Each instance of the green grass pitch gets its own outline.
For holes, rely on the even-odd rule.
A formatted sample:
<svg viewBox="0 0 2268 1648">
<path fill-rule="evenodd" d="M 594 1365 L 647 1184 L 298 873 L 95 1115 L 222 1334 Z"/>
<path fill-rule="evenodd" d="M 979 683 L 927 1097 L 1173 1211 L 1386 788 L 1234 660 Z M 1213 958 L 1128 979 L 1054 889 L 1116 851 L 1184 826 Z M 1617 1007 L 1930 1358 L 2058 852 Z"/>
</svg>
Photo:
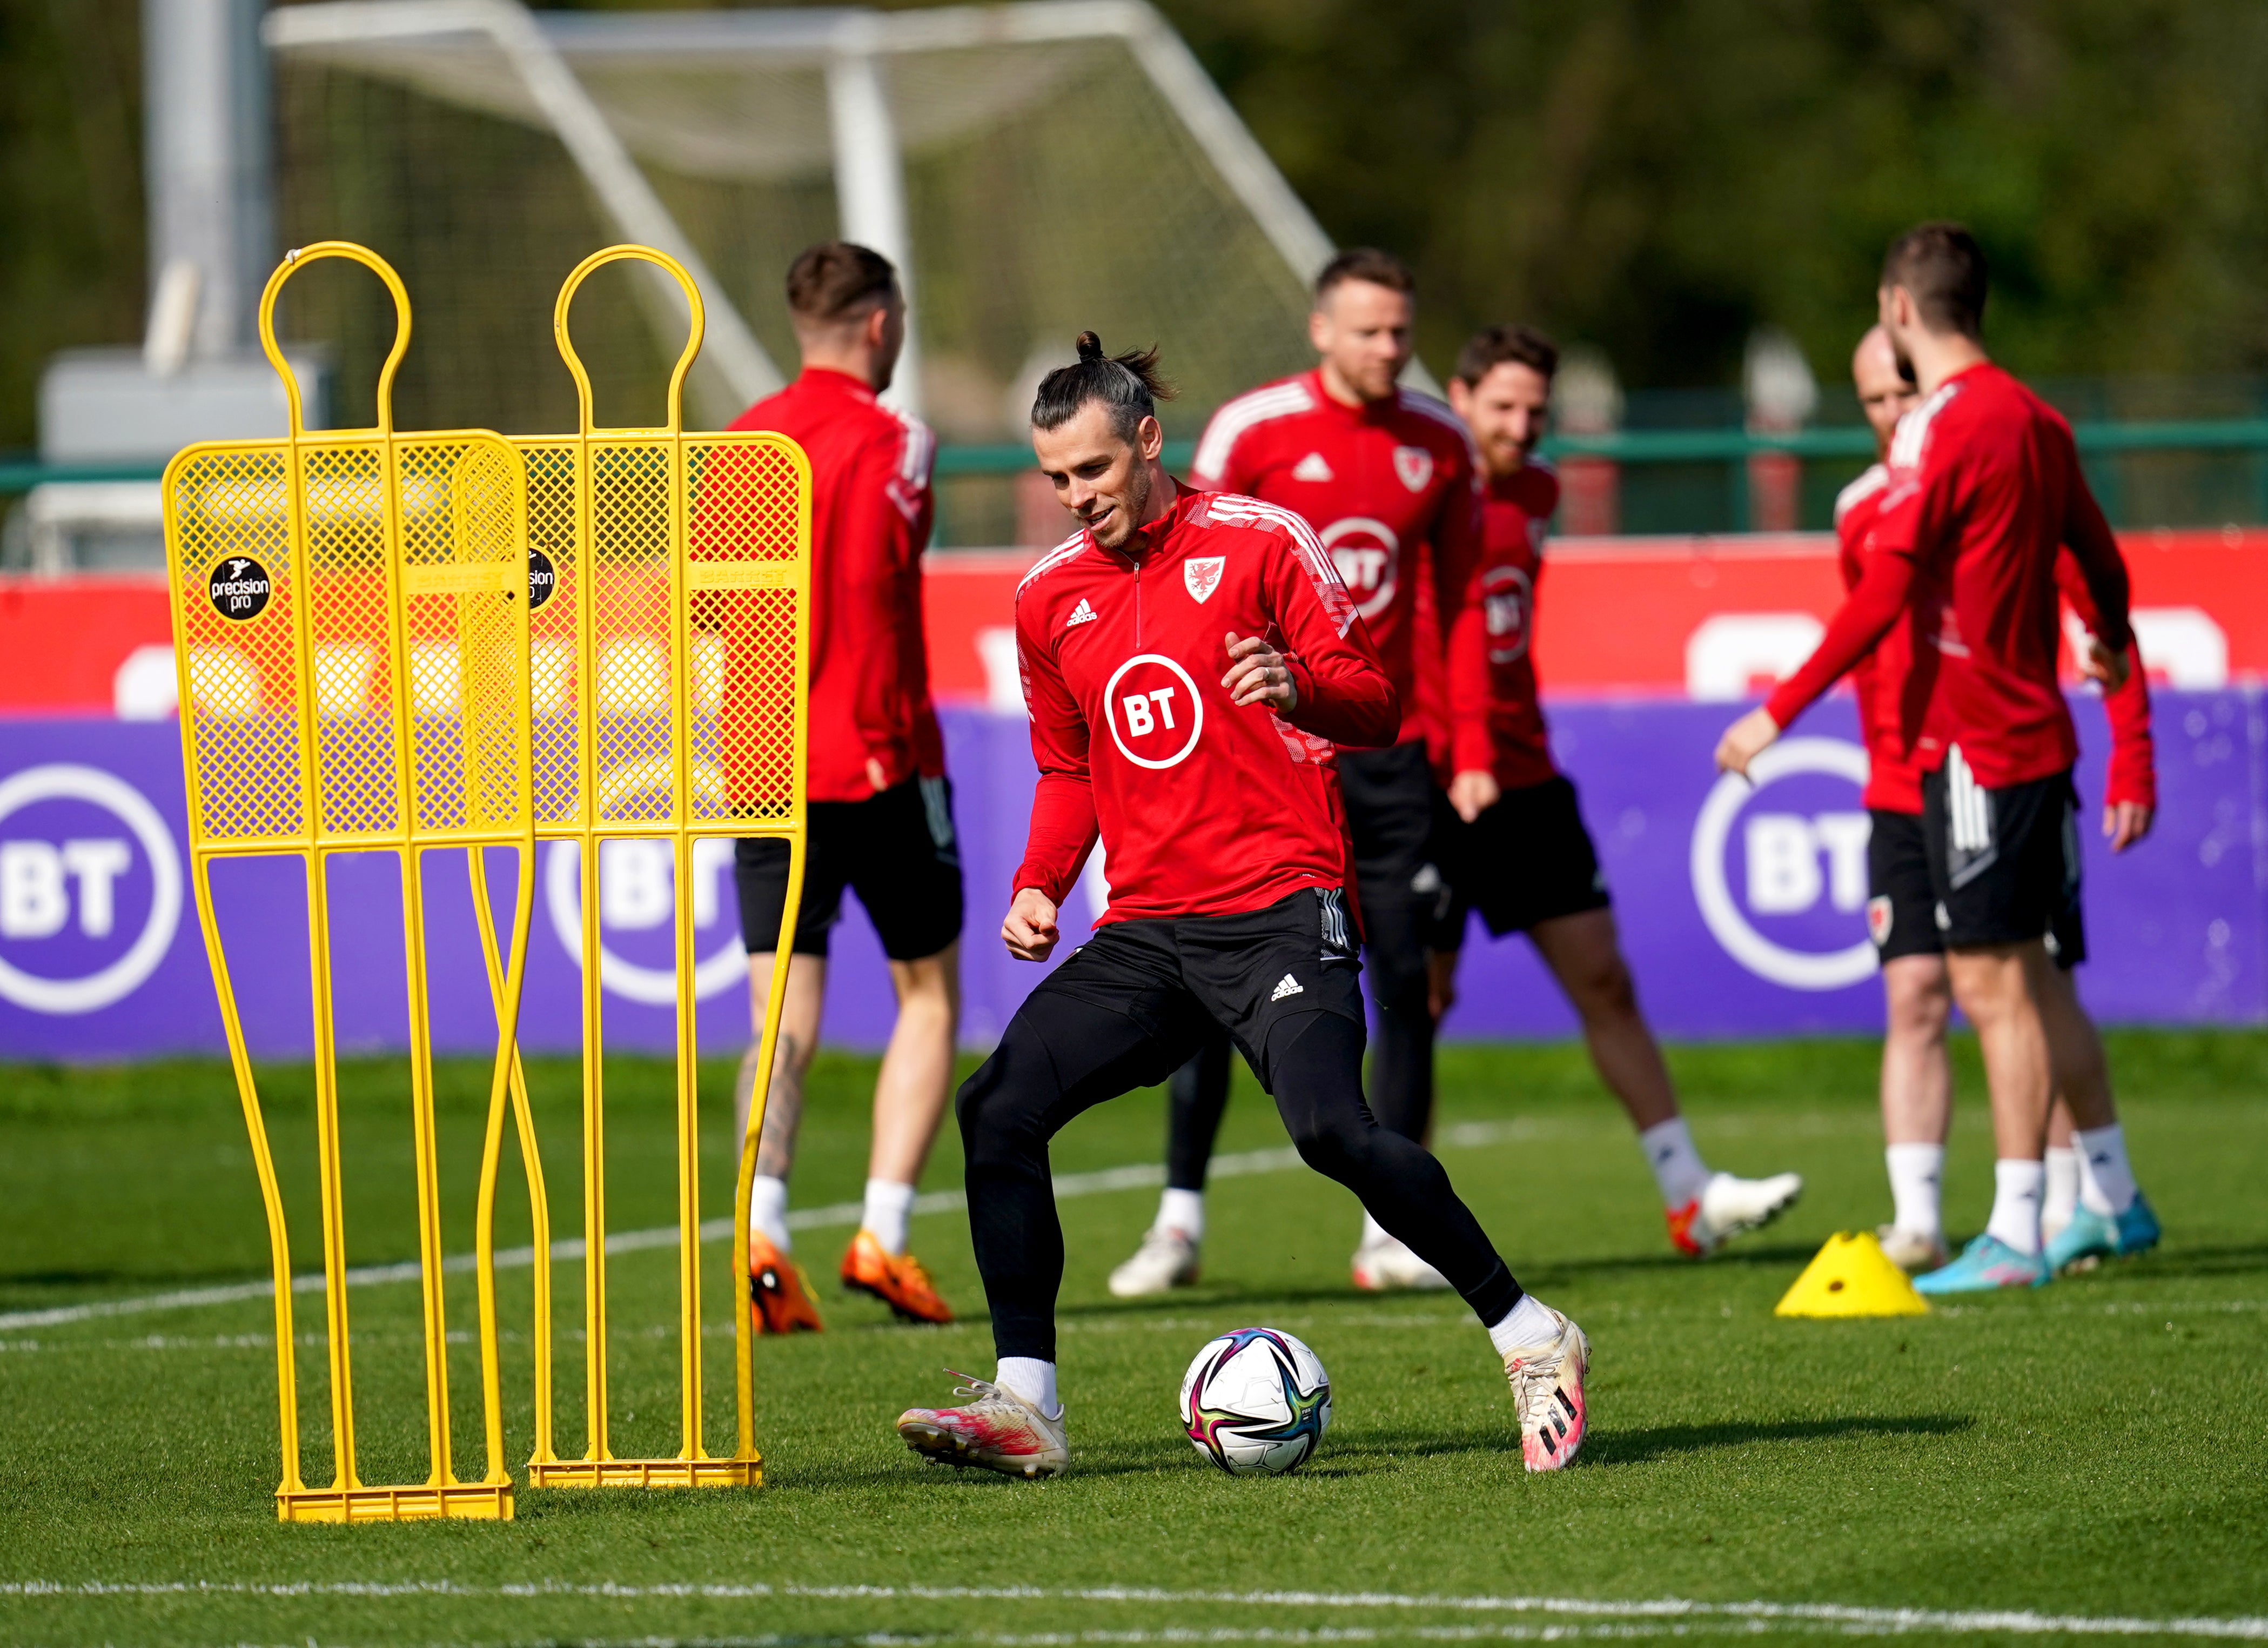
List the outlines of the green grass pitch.
<svg viewBox="0 0 2268 1648">
<path fill-rule="evenodd" d="M 1629 1129 L 1572 1047 L 1452 1048 L 1442 1056 L 1443 1159 L 1526 1284 L 1584 1323 L 1594 1342 L 1591 1438 L 1575 1469 L 1543 1478 L 1521 1471 L 1510 1400 L 1483 1333 L 1452 1297 L 1354 1295 L 1346 1278 L 1358 1210 L 1344 1191 L 1300 1169 L 1217 1180 L 1204 1285 L 1160 1304 L 1118 1304 L 1102 1285 L 1155 1205 L 1139 1186 L 1069 1199 L 1061 1359 L 1075 1464 L 1041 1485 L 923 1466 L 890 1431 L 899 1409 L 947 1397 L 946 1366 L 988 1373 L 991 1352 L 961 1214 L 917 1216 L 914 1241 L 964 1323 L 912 1330 L 831 1286 L 847 1227 L 806 1229 L 798 1252 L 821 1284 L 828 1332 L 758 1344 L 758 1431 L 770 1483 L 752 1492 L 523 1491 L 512 1524 L 279 1527 L 269 1307 L 259 1299 L 26 1324 L 26 1314 L 259 1277 L 267 1256 L 247 1151 L 225 1067 L 195 1062 L 97 1070 L 0 1068 L 0 1639 L 11 1643 L 1300 1642 L 1877 1633 L 1968 1642 L 2182 1622 L 2186 1635 L 2268 1636 L 2268 1034 L 2125 1034 L 2110 1041 L 2137 1166 L 2169 1232 L 2160 1252 L 2030 1292 L 1880 1322 L 1779 1321 L 1771 1307 L 1825 1235 L 1886 1218 L 1870 1044 L 1837 1040 L 1674 1051 L 1697 1137 L 1715 1166 L 1804 1172 L 1806 1198 L 1785 1222 L 1702 1266 L 1675 1259 Z M 1311 1468 L 1282 1480 L 1223 1477 L 1176 1431 L 1173 1401 L 1185 1362 L 1215 1332 L 1252 1321 L 1285 1327 L 1314 1345 L 1335 1380 L 1335 1424 Z M 365 1264 L 412 1256 L 403 1067 L 369 1061 L 345 1070 L 350 1259 Z M 365 1480 L 423 1475 L 415 1286 L 373 1284 L 352 1294 Z M 657 1248 L 613 1261 L 616 1451 L 673 1449 L 674 1253 Z M 627 1058 L 612 1067 L 610 1224 L 621 1232 L 673 1221 L 667 1069 Z M 829 1056 L 815 1072 L 796 1204 L 812 1210 L 858 1194 L 872 1062 Z M 468 1251 L 484 1070 L 460 1061 L 441 1069 L 448 1250 Z M 1060 1174 L 1156 1161 L 1162 1107 L 1152 1093 L 1091 1113 L 1058 1141 Z M 316 1266 L 308 1072 L 265 1070 L 302 1271 Z M 1978 1228 L 1990 1195 L 1990 1143 L 1972 1048 L 1964 1042 L 1948 1207 L 1956 1233 Z M 559 1236 L 578 1227 L 574 1068 L 540 1060 L 533 1069 Z M 723 1249 L 705 1249 L 711 1447 L 730 1437 L 730 1340 Z M 299 1296 L 307 1480 L 328 1481 L 320 1295 Z M 501 1277 L 512 1458 L 526 1453 L 527 1271 Z M 579 1267 L 559 1266 L 561 1453 L 580 1452 Z M 704 1068 L 707 1214 L 728 1212 L 730 1065 Z M 1222 1150 L 1281 1149 L 1274 1112 L 1241 1070 Z M 450 1359 L 460 1470 L 473 1472 L 478 1437 L 475 1348 L 460 1331 Z M 507 1158 L 502 1240 L 526 1240 L 526 1204 Z M 956 1188 L 960 1154 L 949 1124 L 924 1188 Z M 452 1323 L 472 1327 L 473 1286 L 451 1276 Z"/>
</svg>

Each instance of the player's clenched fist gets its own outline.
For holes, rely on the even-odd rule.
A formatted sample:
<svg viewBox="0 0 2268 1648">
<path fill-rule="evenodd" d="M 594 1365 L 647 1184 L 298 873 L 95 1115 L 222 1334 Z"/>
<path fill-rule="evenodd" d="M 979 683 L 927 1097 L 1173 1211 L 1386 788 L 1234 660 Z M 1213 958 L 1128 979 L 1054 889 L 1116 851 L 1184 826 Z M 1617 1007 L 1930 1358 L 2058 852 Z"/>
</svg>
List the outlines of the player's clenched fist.
<svg viewBox="0 0 2268 1648">
<path fill-rule="evenodd" d="M 1259 636 L 1238 637 L 1234 631 L 1227 631 L 1225 636 L 1231 666 L 1221 681 L 1237 705 L 1265 703 L 1278 714 L 1289 715 L 1299 704 L 1298 687 L 1285 658 Z"/>
<path fill-rule="evenodd" d="M 1020 960 L 1039 963 L 1047 960 L 1059 938 L 1057 904 L 1036 888 L 1027 887 L 1017 891 L 1003 925 L 1002 937 L 1012 955 Z"/>
</svg>

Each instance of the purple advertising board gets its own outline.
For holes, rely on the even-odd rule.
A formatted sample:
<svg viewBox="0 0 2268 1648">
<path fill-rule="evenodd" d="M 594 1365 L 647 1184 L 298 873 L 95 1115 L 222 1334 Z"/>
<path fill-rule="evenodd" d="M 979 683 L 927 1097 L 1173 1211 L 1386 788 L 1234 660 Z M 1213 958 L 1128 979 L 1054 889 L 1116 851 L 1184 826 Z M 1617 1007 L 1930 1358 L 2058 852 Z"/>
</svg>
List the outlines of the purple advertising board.
<svg viewBox="0 0 2268 1648">
<path fill-rule="evenodd" d="M 1559 703 L 1552 711 L 1555 747 L 1580 791 L 1646 1011 L 1667 1036 L 1721 1038 L 1879 1030 L 1882 1002 L 1865 928 L 1864 761 L 1848 697 L 1816 710 L 1776 749 L 1756 787 L 1712 773 L 1709 751 L 1738 706 L 1647 700 Z M 0 721 L 0 1060 L 99 1060 L 224 1049 L 220 1019 L 188 883 L 179 737 L 172 725 L 88 719 Z M 2143 845 L 2114 859 L 2090 827 L 2083 832 L 2090 960 L 2079 974 L 2088 1003 L 2107 1022 L 2238 1024 L 2268 1020 L 2268 725 L 2255 689 L 2157 695 L 2160 826 Z M 995 934 L 1023 836 L 1035 775 L 1021 717 L 958 709 L 944 717 L 968 896 L 963 948 L 966 1041 L 994 1041 L 1039 971 L 1009 959 Z M 305 1057 L 312 1048 L 303 872 L 296 860 L 237 860 L 215 868 L 220 928 L 255 1056 Z M 660 1052 L 671 1047 L 673 879 L 666 846 L 620 841 L 601 848 L 600 964 L 609 1047 Z M 342 857 L 330 866 L 335 990 L 342 1051 L 400 1048 L 408 1032 L 398 862 L 387 854 Z M 578 1045 L 579 883 L 571 844 L 538 847 L 521 1042 L 532 1051 L 572 1051 Z M 492 1047 L 494 1032 L 462 853 L 434 852 L 423 868 L 436 1046 L 460 1052 Z M 1470 1039 L 1566 1036 L 1573 1017 L 1522 939 L 1491 941 L 1475 925 L 1446 1033 Z M 725 1053 L 745 1041 L 748 1009 L 727 843 L 703 842 L 695 871 L 702 1045 Z M 852 901 L 834 936 L 825 1034 L 837 1046 L 880 1047 L 891 1024 L 891 986 L 872 930 Z M 2108 739 L 2098 703 L 2075 696 L 2091 827 Z M 1102 879 L 1094 867 L 1065 907 L 1066 954 L 1102 906 Z M 514 855 L 491 853 L 491 893 L 508 920 Z"/>
</svg>

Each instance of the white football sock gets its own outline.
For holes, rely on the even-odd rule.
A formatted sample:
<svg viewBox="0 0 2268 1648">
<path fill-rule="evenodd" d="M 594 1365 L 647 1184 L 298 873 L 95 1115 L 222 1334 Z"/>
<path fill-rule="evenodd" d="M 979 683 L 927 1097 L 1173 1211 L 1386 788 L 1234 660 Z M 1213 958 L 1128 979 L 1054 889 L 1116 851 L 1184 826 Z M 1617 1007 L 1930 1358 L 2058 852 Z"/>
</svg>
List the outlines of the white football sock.
<svg viewBox="0 0 2268 1648">
<path fill-rule="evenodd" d="M 1204 1191 L 1167 1188 L 1163 1191 L 1152 1230 L 1177 1230 L 1194 1242 L 1201 1241 L 1204 1233 L 1205 1218 Z"/>
<path fill-rule="evenodd" d="M 1367 1247 L 1395 1240 L 1366 1209 L 1359 1246 Z"/>
<path fill-rule="evenodd" d="M 2076 1208 L 2080 1188 L 2079 1155 L 2074 1149 L 2048 1146 L 2044 1157 L 2045 1184 L 2041 1218 L 2043 1232 L 2059 1229 L 2070 1221 Z"/>
<path fill-rule="evenodd" d="M 1986 1232 L 2021 1254 L 2036 1255 L 2041 1252 L 2040 1210 L 2045 1173 L 2043 1161 L 2016 1159 L 1995 1161 L 1996 1194 Z"/>
<path fill-rule="evenodd" d="M 1658 1123 L 1638 1134 L 1639 1142 L 1657 1181 L 1666 1209 L 1681 1209 L 1700 1196 L 1712 1174 L 1691 1141 L 1686 1122 L 1680 1115 Z"/>
<path fill-rule="evenodd" d="M 2080 1200 L 2091 1211 L 2110 1218 L 2126 1210 L 2139 1192 L 2129 1162 L 2120 1123 L 2100 1129 L 2074 1132 L 2073 1142 L 2080 1159 Z"/>
<path fill-rule="evenodd" d="M 767 1238 L 782 1254 L 792 1250 L 792 1242 L 785 1221 L 788 1186 L 785 1180 L 762 1174 L 752 1176 L 749 1205 L 751 1227 Z"/>
<path fill-rule="evenodd" d="M 886 1253 L 895 1257 L 904 1254 L 908 1242 L 908 1224 L 917 1189 L 913 1185 L 873 1179 L 866 1180 L 861 1226 L 873 1234 Z"/>
<path fill-rule="evenodd" d="M 1002 1357 L 998 1360 L 995 1384 L 1031 1403 L 1050 1420 L 1060 1417 L 1062 1410 L 1057 1391 L 1057 1365 L 1051 1361 L 1024 1357 Z"/>
<path fill-rule="evenodd" d="M 1931 1237 L 1942 1236 L 1941 1184 L 1945 1151 L 1942 1145 L 1915 1143 L 1887 1145 L 1884 1155 L 1894 1203 L 1893 1224 L 1897 1229 Z"/>
<path fill-rule="evenodd" d="M 1549 1343 L 1558 1332 L 1558 1325 L 1551 1312 L 1526 1293 L 1504 1318 L 1487 1328 L 1492 1344 L 1501 1357 L 1516 1348 Z"/>
</svg>

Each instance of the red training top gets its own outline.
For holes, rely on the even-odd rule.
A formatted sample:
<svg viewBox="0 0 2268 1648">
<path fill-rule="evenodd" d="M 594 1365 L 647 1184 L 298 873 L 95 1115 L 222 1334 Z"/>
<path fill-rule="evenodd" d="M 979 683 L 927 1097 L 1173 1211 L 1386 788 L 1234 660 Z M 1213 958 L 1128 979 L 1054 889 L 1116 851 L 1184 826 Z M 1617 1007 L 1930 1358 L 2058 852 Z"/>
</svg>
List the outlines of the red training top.
<svg viewBox="0 0 2268 1648">
<path fill-rule="evenodd" d="M 1897 741 L 1896 710 L 1912 654 L 1905 628 L 1893 625 L 1880 644 L 1851 671 L 1869 757 L 1869 779 L 1862 800 L 1869 809 L 1911 814 L 1921 813 L 1921 769 L 1903 755 Z M 2138 646 L 2126 685 L 2104 695 L 2112 740 L 2105 799 L 2112 805 L 2130 801 L 2155 807 L 2155 796 L 2148 688 Z M 1848 485 L 1837 497 L 1835 511 L 1840 567 L 1846 591 L 1859 584 L 1889 477 L 1887 467 L 1877 463 Z M 2055 559 L 2056 579 L 2079 622 L 2091 633 L 2097 621 L 2093 601 L 2075 558 L 2066 549 Z"/>
<path fill-rule="evenodd" d="M 1318 369 L 1262 386 L 1224 404 L 1213 416 L 1197 445 L 1191 479 L 1198 489 L 1247 495 L 1294 511 L 1314 529 L 1354 600 L 1403 705 L 1400 742 L 1427 737 L 1427 699 L 1418 679 L 1454 614 L 1444 603 L 1437 628 L 1425 624 L 1418 592 L 1430 561 L 1436 596 L 1462 588 L 1480 538 L 1477 464 L 1463 424 L 1444 403 L 1410 389 L 1360 407 L 1345 406 L 1325 392 Z"/>
<path fill-rule="evenodd" d="M 1557 472 L 1546 462 L 1533 458 L 1519 470 L 1488 480 L 1484 496 L 1484 542 L 1447 638 L 1452 767 L 1454 771 L 1487 769 L 1505 790 L 1543 784 L 1557 775 L 1540 707 L 1532 647 L 1543 545 L 1560 496 Z"/>
<path fill-rule="evenodd" d="M 1012 886 L 1036 888 L 1060 903 L 1101 834 L 1111 895 L 1103 921 L 1234 914 L 1263 908 L 1300 888 L 1351 887 L 1350 846 L 1332 746 L 1379 747 L 1394 742 L 1401 717 L 1396 696 L 1330 559 L 1305 523 L 1289 512 L 1250 499 L 1182 489 L 1167 513 L 1118 551 L 1102 549 L 1085 530 L 1038 561 L 1020 586 L 1015 605 L 1019 657 L 1039 778 L 1026 855 Z M 1228 632 L 1261 636 L 1288 658 L 1300 703 L 1287 718 L 1261 705 L 1235 706 L 1225 687 Z"/>
<path fill-rule="evenodd" d="M 1955 375 L 1901 420 L 1893 440 L 1874 540 L 1860 578 L 1809 660 L 1773 694 L 1765 708 L 1783 729 L 1896 625 L 1906 627 L 1913 659 L 1896 704 L 1896 749 L 1924 771 L 1936 769 L 1957 746 L 1979 784 L 1997 790 L 2068 769 L 2077 756 L 2076 737 L 2058 683 L 2054 556 L 2067 546 L 2096 602 L 2105 644 L 2121 651 L 2131 644 L 2126 571 L 2108 526 L 2086 486 L 2067 423 L 2006 372 L 1983 362 Z"/>
<path fill-rule="evenodd" d="M 880 766 L 884 788 L 944 772 L 942 742 L 929 691 L 920 562 L 934 521 L 931 475 L 935 441 L 925 424 L 883 406 L 865 382 L 835 370 L 810 366 L 785 389 L 748 408 L 730 428 L 784 432 L 799 442 L 810 460 L 813 480 L 811 657 L 807 796 L 813 801 L 860 801 L 878 792 L 866 769 L 870 759 Z"/>
</svg>

